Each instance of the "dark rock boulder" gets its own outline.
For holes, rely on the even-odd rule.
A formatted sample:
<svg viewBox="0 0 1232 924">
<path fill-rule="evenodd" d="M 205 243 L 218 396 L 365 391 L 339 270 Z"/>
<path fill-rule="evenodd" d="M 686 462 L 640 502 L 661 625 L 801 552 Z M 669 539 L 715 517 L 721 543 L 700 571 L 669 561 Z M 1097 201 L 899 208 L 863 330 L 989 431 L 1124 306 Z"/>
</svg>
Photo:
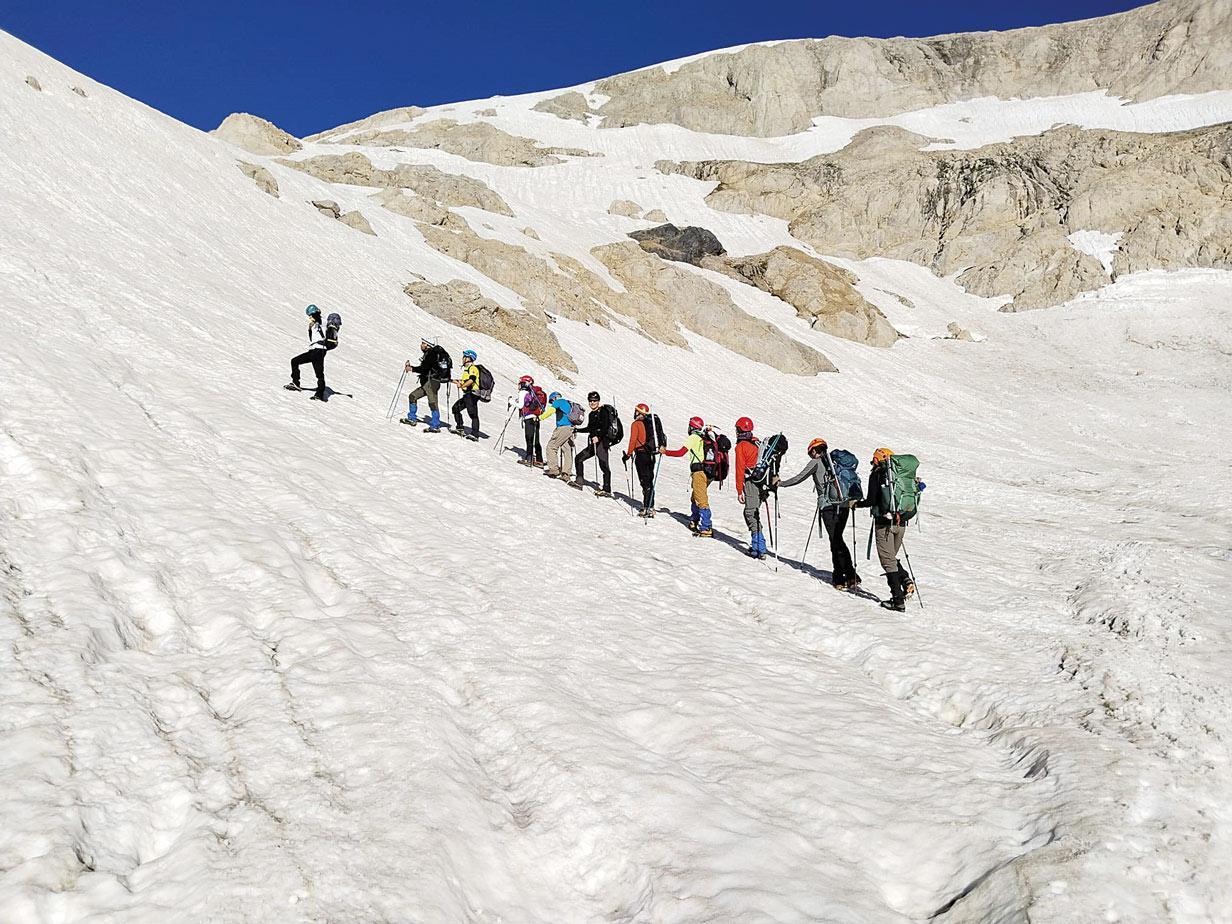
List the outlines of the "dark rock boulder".
<svg viewBox="0 0 1232 924">
<path fill-rule="evenodd" d="M 705 228 L 690 226 L 681 228 L 669 223 L 652 228 L 630 232 L 628 236 L 637 241 L 643 250 L 665 259 L 697 265 L 707 256 L 723 256 L 727 252 L 714 234 Z"/>
</svg>

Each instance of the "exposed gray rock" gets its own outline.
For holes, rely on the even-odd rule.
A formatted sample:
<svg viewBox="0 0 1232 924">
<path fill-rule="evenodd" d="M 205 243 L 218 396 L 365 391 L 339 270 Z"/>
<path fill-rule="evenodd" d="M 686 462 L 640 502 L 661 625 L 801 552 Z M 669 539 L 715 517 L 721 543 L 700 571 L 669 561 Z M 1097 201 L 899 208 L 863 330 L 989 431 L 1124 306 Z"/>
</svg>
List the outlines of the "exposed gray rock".
<svg viewBox="0 0 1232 924">
<path fill-rule="evenodd" d="M 621 199 L 613 201 L 607 210 L 608 214 L 636 219 L 641 217 L 642 213 L 642 209 L 637 203 L 630 200 Z"/>
<path fill-rule="evenodd" d="M 559 375 L 565 371 L 577 371 L 574 362 L 563 350 L 555 336 L 548 328 L 544 314 L 505 308 L 484 296 L 475 284 L 457 279 L 438 285 L 420 279 L 406 285 L 404 291 L 422 309 L 448 323 L 473 332 L 493 337 L 524 353 Z"/>
<path fill-rule="evenodd" d="M 324 215 L 337 220 L 341 215 L 340 208 L 337 202 L 330 200 L 312 200 L 311 204 L 316 208 Z"/>
<path fill-rule="evenodd" d="M 363 153 L 353 152 L 343 155 L 321 155 L 300 160 L 283 160 L 279 162 L 327 182 L 349 185 L 395 189 L 411 189 L 423 196 L 450 207 L 474 207 L 512 217 L 513 212 L 500 196 L 481 181 L 468 177 L 450 174 L 428 165 L 400 164 L 391 170 L 377 169 Z"/>
<path fill-rule="evenodd" d="M 751 46 L 733 53 L 710 55 L 684 65 L 670 75 L 660 68 L 649 68 L 599 81 L 595 91 L 611 98 L 600 107 L 604 128 L 644 123 L 673 123 L 698 131 L 775 137 L 805 130 L 816 116 L 886 116 L 948 102 L 987 96 L 1028 98 L 1106 89 L 1114 95 L 1141 100 L 1177 93 L 1197 93 L 1227 88 L 1227 74 L 1232 72 L 1232 4 L 1224 0 L 1167 0 L 1119 14 L 1078 22 L 1001 32 L 970 33 L 921 39 L 830 38 Z"/>
<path fill-rule="evenodd" d="M 371 236 L 376 236 L 376 232 L 372 228 L 370 224 L 360 211 L 353 210 L 339 215 L 339 221 L 348 226 Z"/>
<path fill-rule="evenodd" d="M 86 91 L 82 88 L 78 86 L 71 87 L 72 92 L 83 98 L 88 98 Z"/>
<path fill-rule="evenodd" d="M 665 259 L 698 265 L 705 256 L 723 256 L 726 251 L 713 233 L 704 228 L 693 226 L 679 228 L 669 223 L 652 228 L 630 232 L 628 236 L 636 240 L 642 249 Z"/>
<path fill-rule="evenodd" d="M 654 209 L 647 212 L 642 216 L 643 220 L 654 222 L 660 224 L 664 224 L 668 223 L 668 216 L 660 209 Z"/>
<path fill-rule="evenodd" d="M 396 214 L 427 224 L 460 230 L 466 230 L 466 221 L 439 203 L 410 191 L 398 189 L 387 189 L 374 194 L 372 198 L 384 208 Z"/>
<path fill-rule="evenodd" d="M 231 113 L 223 121 L 211 134 L 254 154 L 263 155 L 275 155 L 292 153 L 302 149 L 302 143 L 291 135 L 280 129 L 269 121 L 247 113 Z"/>
<path fill-rule="evenodd" d="M 487 122 L 460 123 L 449 119 L 439 119 L 408 129 L 364 131 L 337 139 L 339 143 L 358 145 L 442 150 L 474 161 L 503 166 L 521 166 L 536 167 L 563 163 L 562 156 L 594 156 L 591 152 L 573 148 L 544 147 L 529 139 L 512 135 Z"/>
<path fill-rule="evenodd" d="M 239 160 L 238 165 L 242 173 L 254 181 L 260 190 L 276 198 L 280 197 L 279 188 L 274 176 L 264 167 Z"/>
<path fill-rule="evenodd" d="M 543 100 L 538 103 L 533 107 L 534 111 L 548 113 L 566 119 L 585 122 L 592 111 L 585 95 L 577 91 L 570 91 L 560 95 Z"/>
<path fill-rule="evenodd" d="M 880 310 L 866 300 L 855 288 L 856 277 L 846 270 L 810 256 L 795 248 L 780 246 L 768 253 L 725 261 L 741 278 L 792 305 L 799 316 L 813 327 L 835 336 L 877 347 L 890 347 L 900 336 Z"/>
<path fill-rule="evenodd" d="M 307 137 L 303 140 L 329 142 L 351 132 L 382 128 L 386 126 L 408 123 L 426 112 L 422 107 L 408 106 L 379 112 L 362 119 L 335 127 Z"/>
<path fill-rule="evenodd" d="M 969 342 L 975 342 L 975 337 L 966 329 L 961 326 L 956 322 L 950 322 L 947 326 L 947 339 Z"/>
<path fill-rule="evenodd" d="M 533 227 L 527 227 L 522 229 L 522 234 L 529 238 L 537 241 L 541 239 L 539 235 Z"/>
<path fill-rule="evenodd" d="M 1113 263 L 1114 275 L 1139 269 L 1232 265 L 1232 124 L 1184 132 L 1143 134 L 1061 127 L 1036 136 L 968 151 L 921 151 L 925 138 L 885 126 L 861 132 L 844 150 L 796 164 L 717 162 L 660 165 L 661 169 L 719 183 L 706 199 L 712 207 L 743 213 L 764 213 L 788 220 L 793 235 L 825 253 L 856 258 L 883 256 L 919 262 L 941 275 L 960 273 L 959 282 L 977 295 L 1013 297 L 1008 311 L 1055 305 L 1109 281 L 1098 259 L 1073 248 L 1067 236 L 1080 229 L 1123 234 Z"/>
<path fill-rule="evenodd" d="M 494 108 L 485 108 L 485 109 L 476 111 L 476 116 L 483 117 L 495 117 L 498 111 Z"/>
<path fill-rule="evenodd" d="M 33 76 L 27 76 L 25 79 L 25 83 L 33 89 L 37 91 L 42 91 L 41 83 Z"/>
</svg>

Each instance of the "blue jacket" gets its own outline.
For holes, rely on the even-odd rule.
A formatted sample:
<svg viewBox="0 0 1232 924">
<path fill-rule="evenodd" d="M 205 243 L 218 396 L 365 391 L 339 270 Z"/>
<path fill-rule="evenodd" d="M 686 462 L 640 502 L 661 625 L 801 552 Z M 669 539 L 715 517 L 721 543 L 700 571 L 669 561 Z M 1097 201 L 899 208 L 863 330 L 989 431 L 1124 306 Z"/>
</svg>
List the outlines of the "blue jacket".
<svg viewBox="0 0 1232 924">
<path fill-rule="evenodd" d="M 569 415 L 571 408 L 571 402 L 563 396 L 552 402 L 551 401 L 540 416 L 540 420 L 545 420 L 554 410 L 556 415 L 555 425 L 558 427 L 567 426 L 572 426 L 569 421 Z"/>
</svg>

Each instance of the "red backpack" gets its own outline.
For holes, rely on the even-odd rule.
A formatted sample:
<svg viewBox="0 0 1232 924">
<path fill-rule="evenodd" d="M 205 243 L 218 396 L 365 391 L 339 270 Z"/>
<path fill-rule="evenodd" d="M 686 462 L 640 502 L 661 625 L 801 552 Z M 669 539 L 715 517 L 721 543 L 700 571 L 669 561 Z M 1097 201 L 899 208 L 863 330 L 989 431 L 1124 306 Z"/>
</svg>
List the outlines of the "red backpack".
<svg viewBox="0 0 1232 924">
<path fill-rule="evenodd" d="M 547 395 L 543 388 L 537 385 L 533 385 L 530 390 L 532 401 L 527 409 L 537 414 L 541 414 L 547 406 Z"/>
<path fill-rule="evenodd" d="M 731 442 L 726 435 L 707 429 L 701 433 L 703 448 L 703 469 L 709 481 L 718 481 L 721 487 L 729 472 L 729 460 L 728 455 L 731 449 Z"/>
</svg>

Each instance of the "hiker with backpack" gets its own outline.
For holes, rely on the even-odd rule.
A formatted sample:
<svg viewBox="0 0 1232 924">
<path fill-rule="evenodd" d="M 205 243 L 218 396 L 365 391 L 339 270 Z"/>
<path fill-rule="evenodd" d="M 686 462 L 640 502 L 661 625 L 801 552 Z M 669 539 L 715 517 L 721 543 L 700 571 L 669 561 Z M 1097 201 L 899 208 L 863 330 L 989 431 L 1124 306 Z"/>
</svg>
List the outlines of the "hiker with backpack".
<svg viewBox="0 0 1232 924">
<path fill-rule="evenodd" d="M 688 421 L 688 435 L 683 446 L 674 450 L 663 450 L 663 454 L 673 457 L 687 457 L 690 466 L 691 498 L 691 529 L 697 537 L 713 537 L 712 516 L 708 493 L 710 481 L 722 482 L 727 474 L 727 453 L 730 448 L 730 441 L 723 435 L 706 426 L 702 418 L 694 416 Z"/>
<path fill-rule="evenodd" d="M 540 416 L 547 407 L 547 395 L 541 387 L 535 385 L 533 377 L 529 375 L 523 375 L 518 382 L 521 395 L 520 412 L 525 438 L 525 457 L 518 463 L 530 467 L 544 467 L 544 457 L 540 437 Z"/>
<path fill-rule="evenodd" d="M 300 384 L 300 367 L 306 363 L 311 363 L 316 379 L 316 385 L 311 400 L 327 401 L 324 367 L 326 353 L 338 346 L 338 335 L 342 322 L 339 314 L 331 313 L 323 327 L 320 309 L 314 304 L 310 304 L 305 311 L 308 321 L 308 337 L 309 347 L 307 351 L 298 355 L 291 360 L 291 382 L 284 386 L 287 390 L 296 391 L 302 390 Z"/>
<path fill-rule="evenodd" d="M 863 497 L 856 469 L 858 461 L 852 453 L 839 449 L 829 451 L 826 440 L 818 438 L 810 442 L 807 449 L 809 461 L 801 472 L 791 478 L 777 481 L 777 487 L 792 487 L 811 478 L 817 495 L 818 514 L 828 536 L 832 562 L 832 583 L 837 590 L 849 590 L 859 586 L 861 582 L 845 540 L 845 533 L 851 506 Z"/>
<path fill-rule="evenodd" d="M 572 482 L 572 474 L 574 439 L 574 428 L 582 423 L 584 413 L 579 405 L 565 398 L 558 392 L 553 391 L 548 397 L 547 406 L 538 419 L 545 420 L 555 415 L 555 428 L 547 446 L 546 476 Z"/>
<path fill-rule="evenodd" d="M 916 476 L 919 461 L 912 455 L 897 455 L 884 446 L 874 451 L 866 498 L 849 502 L 852 507 L 869 508 L 873 521 L 877 553 L 891 593 L 891 599 L 880 603 L 883 607 L 899 612 L 904 612 L 906 598 L 915 592 L 914 582 L 898 560 L 908 523 L 914 516 L 918 508 L 919 496 L 924 486 Z"/>
<path fill-rule="evenodd" d="M 622 461 L 627 465 L 629 458 L 633 458 L 642 496 L 642 509 L 638 515 L 644 518 L 653 518 L 655 514 L 655 469 L 657 458 L 665 444 L 663 429 L 658 415 L 651 414 L 649 406 L 640 402 L 635 408 L 634 420 L 630 427 L 630 439 L 626 450 L 622 456 Z"/>
<path fill-rule="evenodd" d="M 750 533 L 750 544 L 747 554 L 756 559 L 765 559 L 767 550 L 760 515 L 763 496 L 763 486 L 747 477 L 757 463 L 760 451 L 760 441 L 754 436 L 752 420 L 746 416 L 736 420 L 736 443 L 734 453 L 735 480 L 738 500 L 744 507 L 744 518 Z"/>
<path fill-rule="evenodd" d="M 477 441 L 479 430 L 478 408 L 480 383 L 480 368 L 476 361 L 478 356 L 474 350 L 468 349 L 462 353 L 462 372 L 459 378 L 451 381 L 460 389 L 460 397 L 451 407 L 454 420 L 454 432 L 460 436 L 465 435 L 470 441 Z M 462 412 L 465 408 L 471 424 L 471 432 L 467 435 L 462 424 Z"/>
<path fill-rule="evenodd" d="M 405 372 L 418 374 L 420 385 L 408 395 L 408 414 L 401 422 L 414 426 L 420 422 L 418 416 L 418 399 L 427 398 L 431 414 L 426 432 L 437 433 L 440 429 L 440 416 L 438 398 L 440 385 L 451 380 L 452 361 L 447 350 L 423 337 L 420 344 L 421 354 L 420 364 L 416 365 L 407 360 L 405 366 Z"/>
<path fill-rule="evenodd" d="M 594 491 L 597 497 L 611 497 L 611 475 L 609 463 L 609 449 L 623 438 L 623 427 L 616 409 L 611 404 L 602 404 L 599 392 L 593 391 L 588 394 L 589 413 L 586 426 L 575 429 L 575 434 L 587 434 L 589 438 L 586 447 L 576 455 L 577 475 L 573 485 L 580 488 L 585 484 L 584 473 L 584 462 L 593 457 L 597 458 L 602 475 L 602 486 Z"/>
</svg>

